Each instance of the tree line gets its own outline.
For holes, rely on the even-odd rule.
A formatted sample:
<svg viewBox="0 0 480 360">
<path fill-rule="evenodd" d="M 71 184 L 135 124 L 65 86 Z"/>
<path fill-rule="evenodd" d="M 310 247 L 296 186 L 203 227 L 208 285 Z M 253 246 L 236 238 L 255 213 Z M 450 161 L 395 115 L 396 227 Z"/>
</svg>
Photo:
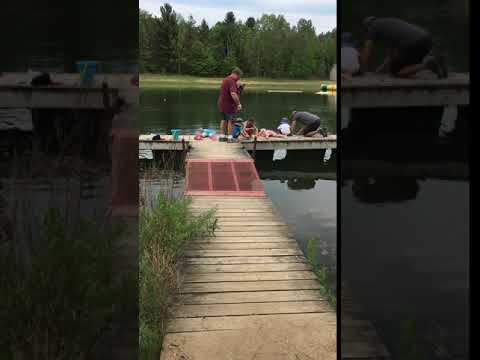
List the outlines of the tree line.
<svg viewBox="0 0 480 360">
<path fill-rule="evenodd" d="M 236 19 L 233 12 L 226 13 L 225 19 L 211 27 L 204 20 L 198 25 L 192 16 L 187 19 L 176 13 L 168 3 L 160 7 L 160 16 L 156 17 L 141 8 L 139 14 L 139 25 L 140 71 L 144 73 L 183 74 L 205 76 L 225 76 L 235 66 L 241 67 L 246 76 L 281 78 L 327 78 L 332 67 L 336 62 L 336 29 L 317 35 L 311 20 L 301 19 L 292 27 L 282 15 L 263 15 L 258 19 L 251 17 L 244 22 Z"/>
</svg>

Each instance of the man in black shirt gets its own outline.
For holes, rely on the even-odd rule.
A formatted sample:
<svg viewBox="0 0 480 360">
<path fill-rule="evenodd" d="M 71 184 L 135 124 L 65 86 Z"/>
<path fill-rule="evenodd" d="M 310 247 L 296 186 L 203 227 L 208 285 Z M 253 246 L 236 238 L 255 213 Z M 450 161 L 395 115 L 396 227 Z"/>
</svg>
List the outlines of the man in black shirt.
<svg viewBox="0 0 480 360">
<path fill-rule="evenodd" d="M 383 72 L 388 71 L 395 76 L 400 77 L 410 77 L 423 70 L 428 69 L 436 73 L 440 79 L 447 77 L 447 72 L 445 67 L 443 58 L 431 55 L 432 45 L 433 45 L 430 33 L 424 29 L 418 26 L 396 18 L 382 18 L 368 17 L 363 22 L 366 32 L 366 41 L 361 54 L 361 60 L 364 71 L 368 66 L 369 58 L 375 43 L 381 43 L 385 45 L 387 49 L 386 59 L 383 63 L 377 70 L 377 72 Z"/>
</svg>

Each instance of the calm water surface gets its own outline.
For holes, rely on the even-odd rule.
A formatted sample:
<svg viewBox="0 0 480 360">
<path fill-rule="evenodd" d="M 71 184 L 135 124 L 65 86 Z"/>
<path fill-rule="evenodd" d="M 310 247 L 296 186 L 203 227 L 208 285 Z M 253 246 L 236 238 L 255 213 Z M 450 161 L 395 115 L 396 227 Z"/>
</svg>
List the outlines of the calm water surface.
<svg viewBox="0 0 480 360">
<path fill-rule="evenodd" d="M 173 128 L 180 128 L 185 133 L 194 133 L 197 128 L 213 128 L 218 130 L 220 119 L 217 108 L 218 90 L 203 90 L 141 89 L 140 99 L 141 103 L 141 111 L 140 130 L 144 133 L 167 133 Z M 322 121 L 322 126 L 332 133 L 336 133 L 336 96 L 317 95 L 312 93 L 269 93 L 265 91 L 255 91 L 246 89 L 241 98 L 244 109 L 238 116 L 244 118 L 251 116 L 255 117 L 259 128 L 263 127 L 273 129 L 278 125 L 280 119 L 295 110 L 308 111 L 319 115 Z"/>
<path fill-rule="evenodd" d="M 373 321 L 394 359 L 469 359 L 469 204 L 470 194 L 468 174 L 463 170 L 468 168 L 468 117 L 463 109 L 450 133 L 441 139 L 438 135 L 439 119 L 430 119 L 427 114 L 420 119 L 413 110 L 408 121 L 401 122 L 393 121 L 395 114 L 385 115 L 392 123 L 392 129 L 388 129 L 389 122 L 383 121 L 384 127 L 379 131 L 373 114 L 363 113 L 342 134 L 341 229 L 342 281 L 346 281 L 357 301 L 365 306 L 367 317 Z"/>
</svg>

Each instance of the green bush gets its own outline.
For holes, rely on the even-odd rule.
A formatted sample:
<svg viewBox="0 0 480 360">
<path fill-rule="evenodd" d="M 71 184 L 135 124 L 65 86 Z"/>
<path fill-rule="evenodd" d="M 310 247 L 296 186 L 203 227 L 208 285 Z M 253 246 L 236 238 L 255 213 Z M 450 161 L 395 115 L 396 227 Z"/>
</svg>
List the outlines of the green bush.
<svg viewBox="0 0 480 360">
<path fill-rule="evenodd" d="M 140 359 L 144 360 L 158 358 L 163 339 L 169 307 L 178 288 L 178 271 L 184 248 L 189 241 L 197 237 L 213 235 L 215 224 L 212 211 L 196 217 L 189 208 L 190 200 L 186 198 L 171 198 L 160 192 L 152 206 L 142 209 L 140 213 L 139 260 L 139 309 L 140 331 L 139 335 Z"/>
</svg>

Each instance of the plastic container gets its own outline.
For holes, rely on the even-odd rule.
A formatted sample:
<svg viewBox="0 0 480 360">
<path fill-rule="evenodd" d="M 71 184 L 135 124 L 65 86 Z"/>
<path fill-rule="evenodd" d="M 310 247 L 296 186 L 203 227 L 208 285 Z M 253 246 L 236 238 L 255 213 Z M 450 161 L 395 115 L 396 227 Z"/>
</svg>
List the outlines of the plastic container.
<svg viewBox="0 0 480 360">
<path fill-rule="evenodd" d="M 327 91 L 335 92 L 336 90 L 336 85 L 334 84 L 321 84 L 321 91 L 324 92 L 329 92 Z"/>
<path fill-rule="evenodd" d="M 203 129 L 203 134 L 202 132 L 203 137 L 208 137 L 212 136 L 216 134 L 215 130 L 207 128 Z"/>
<path fill-rule="evenodd" d="M 171 133 L 173 137 L 173 140 L 178 141 L 179 139 L 179 138 L 181 131 L 180 129 L 171 129 Z"/>
<path fill-rule="evenodd" d="M 97 61 L 77 61 L 76 64 L 77 70 L 80 74 L 81 84 L 83 86 L 92 86 L 94 83 L 94 77 L 96 73 L 98 64 Z"/>
<path fill-rule="evenodd" d="M 237 138 L 239 135 L 241 131 L 241 124 L 235 124 L 232 129 L 232 136 L 233 138 Z"/>
</svg>

